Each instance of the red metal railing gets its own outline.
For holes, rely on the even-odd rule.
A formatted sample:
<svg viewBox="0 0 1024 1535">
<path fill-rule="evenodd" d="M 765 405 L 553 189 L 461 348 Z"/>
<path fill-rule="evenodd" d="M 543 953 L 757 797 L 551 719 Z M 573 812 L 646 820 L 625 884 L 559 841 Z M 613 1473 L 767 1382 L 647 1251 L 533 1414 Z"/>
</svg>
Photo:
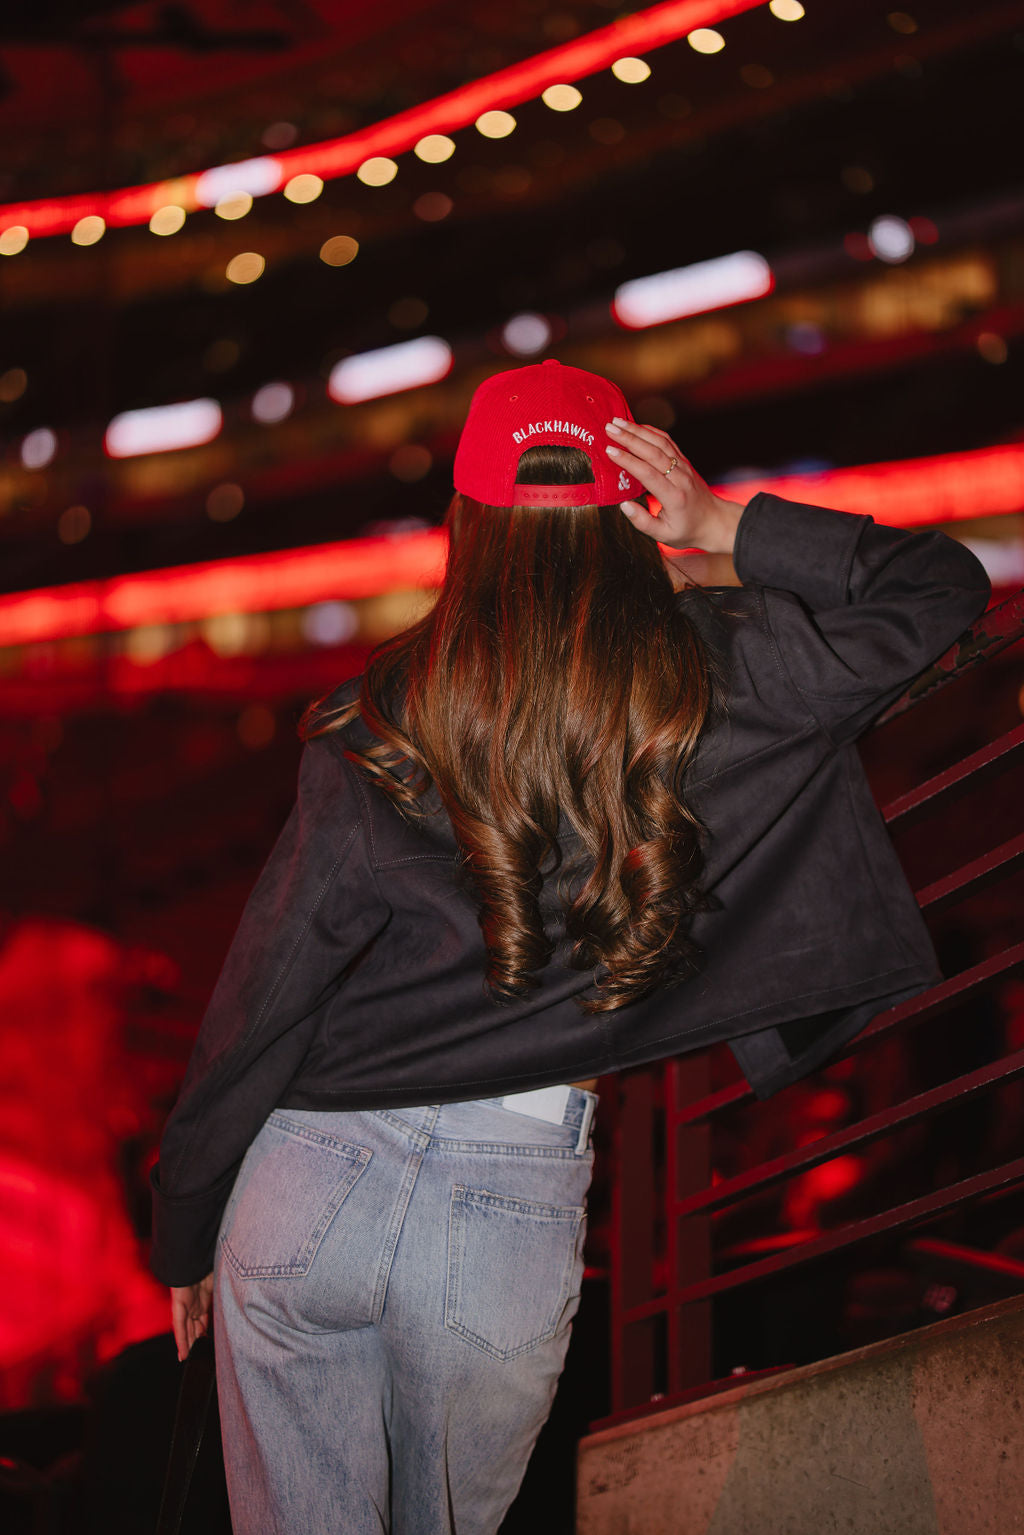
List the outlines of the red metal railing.
<svg viewBox="0 0 1024 1535">
<path fill-rule="evenodd" d="M 743 1080 L 712 1091 L 712 1056 L 707 1050 L 627 1073 L 616 1081 L 610 1242 L 611 1414 L 604 1424 L 736 1383 L 712 1380 L 715 1359 L 714 1302 L 730 1292 L 951 1214 L 1024 1185 L 1024 1157 L 1012 1158 L 879 1209 L 861 1208 L 840 1223 L 808 1230 L 773 1229 L 729 1252 L 716 1237 L 716 1219 L 735 1214 L 737 1205 L 838 1158 L 863 1153 L 891 1136 L 920 1130 L 934 1115 L 975 1103 L 981 1096 L 1024 1077 L 1024 1047 L 907 1095 L 850 1123 L 723 1177 L 715 1169 L 716 1132 L 737 1112 L 766 1114 Z M 899 1039 L 953 1010 L 980 1003 L 1004 982 L 1024 971 L 1024 941 L 1015 941 L 963 968 L 934 988 L 880 1014 L 849 1046 L 845 1055 L 853 1057 Z M 894 834 L 948 813 L 958 800 L 992 789 L 1024 765 L 1024 725 L 1019 725 L 892 801 L 882 813 Z M 989 611 L 889 709 L 879 724 L 896 718 L 1024 636 L 1023 591 Z M 917 889 L 919 903 L 929 919 L 1007 878 L 1024 865 L 1024 833 L 960 861 L 957 868 Z M 1024 1289 L 1024 1263 L 927 1236 L 907 1244 L 919 1260 L 953 1255 Z"/>
</svg>

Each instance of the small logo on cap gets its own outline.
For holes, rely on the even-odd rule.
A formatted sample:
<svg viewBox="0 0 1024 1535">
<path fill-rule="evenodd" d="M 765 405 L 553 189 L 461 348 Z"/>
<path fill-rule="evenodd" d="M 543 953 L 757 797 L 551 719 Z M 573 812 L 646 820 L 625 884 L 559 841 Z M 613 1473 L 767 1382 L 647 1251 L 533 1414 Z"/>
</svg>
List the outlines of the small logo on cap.
<svg viewBox="0 0 1024 1535">
<path fill-rule="evenodd" d="M 618 484 L 618 490 L 628 491 L 631 487 L 631 482 L 630 478 L 624 470 L 621 470 L 619 475 Z"/>
</svg>

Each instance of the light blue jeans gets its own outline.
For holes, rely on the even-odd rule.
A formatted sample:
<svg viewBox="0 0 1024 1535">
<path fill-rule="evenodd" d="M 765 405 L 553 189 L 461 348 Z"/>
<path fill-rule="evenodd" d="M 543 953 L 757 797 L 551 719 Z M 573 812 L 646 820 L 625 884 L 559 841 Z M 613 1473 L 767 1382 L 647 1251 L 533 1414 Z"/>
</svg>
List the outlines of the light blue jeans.
<svg viewBox="0 0 1024 1535">
<path fill-rule="evenodd" d="M 503 1107 L 500 1100 L 371 1112 L 274 1111 L 245 1157 L 224 1218 L 216 1263 L 215 1322 L 219 1400 L 234 1535 L 493 1535 L 516 1494 L 537 1436 L 550 1410 L 580 1295 L 593 1095 L 572 1088 L 561 1124 Z"/>
</svg>

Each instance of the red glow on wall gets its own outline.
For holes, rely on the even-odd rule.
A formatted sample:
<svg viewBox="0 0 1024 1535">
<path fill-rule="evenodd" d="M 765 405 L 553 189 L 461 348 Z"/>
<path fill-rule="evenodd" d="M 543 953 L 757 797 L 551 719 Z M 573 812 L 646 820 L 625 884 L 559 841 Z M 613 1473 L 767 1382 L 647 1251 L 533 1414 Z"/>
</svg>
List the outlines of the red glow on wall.
<svg viewBox="0 0 1024 1535">
<path fill-rule="evenodd" d="M 549 85 L 576 81 L 610 66 L 618 58 L 663 47 L 700 27 L 711 26 L 754 7 L 760 0 L 668 0 L 656 5 L 345 136 L 295 148 L 266 157 L 280 167 L 278 187 L 299 173 L 313 173 L 327 180 L 352 174 L 370 156 L 402 154 L 428 133 L 451 132 L 472 125 L 484 111 L 514 107 L 539 96 Z M 99 214 L 111 228 L 146 224 L 157 209 L 172 203 L 190 211 L 205 205 L 196 194 L 202 171 L 152 184 L 0 206 L 0 229 L 22 224 L 33 238 L 69 233 L 81 217 Z"/>
<path fill-rule="evenodd" d="M 224 613 L 269 612 L 334 599 L 359 599 L 397 590 L 428 589 L 441 584 L 446 556 L 446 534 L 438 528 L 396 538 L 374 537 L 272 552 L 0 596 L 0 647 L 153 625 L 184 623 Z M 877 521 L 905 528 L 999 515 L 1024 509 L 1024 444 L 1008 444 L 959 454 L 838 469 L 814 475 L 769 476 L 714 487 L 721 496 L 745 503 L 758 491 L 771 492 L 794 501 L 874 516 Z"/>
</svg>

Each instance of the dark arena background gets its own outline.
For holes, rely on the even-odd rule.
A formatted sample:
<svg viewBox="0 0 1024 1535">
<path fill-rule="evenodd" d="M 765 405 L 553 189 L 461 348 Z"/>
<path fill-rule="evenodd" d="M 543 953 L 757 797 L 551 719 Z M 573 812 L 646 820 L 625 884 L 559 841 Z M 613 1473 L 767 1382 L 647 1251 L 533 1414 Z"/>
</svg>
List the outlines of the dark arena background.
<svg viewBox="0 0 1024 1535">
<path fill-rule="evenodd" d="M 847 1058 L 762 1105 L 749 1099 L 726 1051 L 604 1081 L 585 1298 L 559 1400 L 505 1530 L 607 1530 L 953 1532 L 1020 1529 L 1021 1417 L 988 1433 L 1007 1453 L 977 1469 L 968 1502 L 940 1484 L 950 1445 L 914 1398 L 929 1512 L 798 1516 L 600 1514 L 601 1498 L 635 1496 L 647 1475 L 629 1432 L 655 1407 L 689 1425 L 721 1394 L 770 1389 L 860 1349 L 859 1360 L 985 1317 L 1007 1328 L 1024 1287 L 1021 1115 L 1024 1065 L 1024 671 L 1018 639 L 1024 622 L 1024 4 L 1017 0 L 805 0 L 679 0 L 640 9 L 612 0 L 381 0 L 33 1 L 0 13 L 0 1487 L 0 1520 L 7 1531 L 153 1531 L 179 1381 L 164 1291 L 147 1272 L 148 1172 L 204 1006 L 246 895 L 292 803 L 304 704 L 362 667 L 371 647 L 424 611 L 439 580 L 454 447 L 473 387 L 490 372 L 550 356 L 615 378 L 641 420 L 668 429 L 709 482 L 739 501 L 761 488 L 908 527 L 938 526 L 979 554 L 995 587 L 988 617 L 862 745 L 870 776 L 938 945 L 946 987 L 881 1018 Z M 186 1529 L 227 1529 L 209 1435 Z M 579 1439 L 620 1456 L 573 1491 Z M 1009 1332 L 1004 1357 L 1019 1382 L 1024 1332 Z"/>
</svg>

